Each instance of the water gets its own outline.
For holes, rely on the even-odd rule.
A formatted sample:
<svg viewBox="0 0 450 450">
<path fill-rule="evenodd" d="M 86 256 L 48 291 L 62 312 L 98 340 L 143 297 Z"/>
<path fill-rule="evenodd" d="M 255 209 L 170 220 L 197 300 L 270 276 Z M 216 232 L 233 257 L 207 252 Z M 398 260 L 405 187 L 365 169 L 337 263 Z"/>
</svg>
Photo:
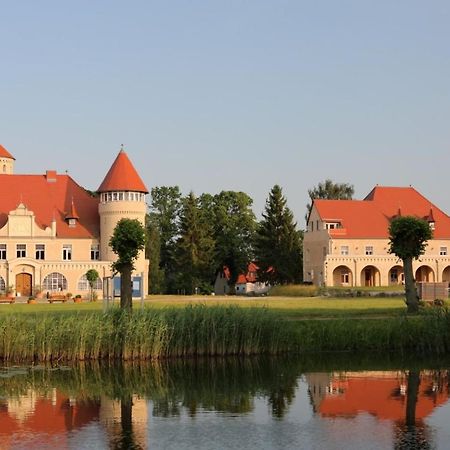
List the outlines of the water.
<svg viewBox="0 0 450 450">
<path fill-rule="evenodd" d="M 363 358 L 336 355 L 317 358 L 277 358 L 217 359 L 124 365 L 87 364 L 68 367 L 5 367 L 0 370 L 0 449 L 227 449 L 450 449 L 449 361 L 427 361 Z"/>
</svg>

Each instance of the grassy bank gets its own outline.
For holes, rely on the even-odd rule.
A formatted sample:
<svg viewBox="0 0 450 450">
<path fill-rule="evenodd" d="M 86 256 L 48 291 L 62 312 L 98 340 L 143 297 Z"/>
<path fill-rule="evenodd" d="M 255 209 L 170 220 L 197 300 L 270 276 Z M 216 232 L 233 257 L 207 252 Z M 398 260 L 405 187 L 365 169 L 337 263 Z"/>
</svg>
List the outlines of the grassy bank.
<svg viewBox="0 0 450 450">
<path fill-rule="evenodd" d="M 0 316 L 0 358 L 10 362 L 29 361 L 62 361 L 107 359 L 138 360 L 201 356 L 297 353 L 334 352 L 397 352 L 405 354 L 412 352 L 423 355 L 437 355 L 450 353 L 450 313 L 438 310 L 417 317 L 393 316 L 389 319 L 376 320 L 342 319 L 293 321 L 282 317 L 267 308 L 242 308 L 235 306 L 220 306 L 190 305 L 184 308 L 145 309 L 129 315 L 117 310 L 106 314 L 91 312 L 56 314 L 7 314 Z"/>
</svg>

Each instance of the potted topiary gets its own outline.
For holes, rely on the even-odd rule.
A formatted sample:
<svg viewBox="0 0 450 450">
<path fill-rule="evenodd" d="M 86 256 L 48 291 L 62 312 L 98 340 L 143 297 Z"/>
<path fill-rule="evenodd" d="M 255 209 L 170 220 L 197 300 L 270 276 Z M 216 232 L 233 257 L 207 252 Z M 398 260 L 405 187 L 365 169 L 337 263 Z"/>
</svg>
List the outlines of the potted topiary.
<svg viewBox="0 0 450 450">
<path fill-rule="evenodd" d="M 35 298 L 36 297 L 30 296 L 27 301 L 28 304 L 36 304 L 37 302 Z"/>
<path fill-rule="evenodd" d="M 80 303 L 82 302 L 82 298 L 80 294 L 76 294 L 78 295 L 75 295 L 74 299 L 74 303 Z"/>
</svg>

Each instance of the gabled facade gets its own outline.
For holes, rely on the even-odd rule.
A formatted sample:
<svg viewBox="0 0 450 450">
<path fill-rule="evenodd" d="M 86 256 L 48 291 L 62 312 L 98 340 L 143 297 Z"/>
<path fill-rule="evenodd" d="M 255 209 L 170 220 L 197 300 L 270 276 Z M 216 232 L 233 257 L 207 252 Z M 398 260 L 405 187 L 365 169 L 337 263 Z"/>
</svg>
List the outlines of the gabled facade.
<svg viewBox="0 0 450 450">
<path fill-rule="evenodd" d="M 324 200 L 318 199 L 314 201 L 307 223 L 307 229 L 304 236 L 304 279 L 317 285 L 334 286 L 386 286 L 403 283 L 403 271 L 402 262 L 394 255 L 389 254 L 389 235 L 388 231 L 390 220 L 397 216 L 413 216 L 425 219 L 433 230 L 433 239 L 429 241 L 424 255 L 413 264 L 416 281 L 437 282 L 450 282 L 450 217 L 433 204 L 412 187 L 388 187 L 376 186 L 364 200 Z"/>
<path fill-rule="evenodd" d="M 111 263 L 116 259 L 108 244 L 117 221 L 122 217 L 137 218 L 144 224 L 146 211 L 145 195 L 148 191 L 123 150 L 121 150 L 95 196 L 80 186 L 67 174 L 59 174 L 50 169 L 41 175 L 14 175 L 14 157 L 0 145 L 0 293 L 11 289 L 14 295 L 29 296 L 40 290 L 51 295 L 53 291 L 85 295 L 89 289 L 85 274 L 90 269 L 96 269 L 100 276 L 95 288 L 101 296 L 104 277 L 112 277 Z M 136 265 L 136 281 L 147 293 L 148 264 L 142 251 Z"/>
</svg>

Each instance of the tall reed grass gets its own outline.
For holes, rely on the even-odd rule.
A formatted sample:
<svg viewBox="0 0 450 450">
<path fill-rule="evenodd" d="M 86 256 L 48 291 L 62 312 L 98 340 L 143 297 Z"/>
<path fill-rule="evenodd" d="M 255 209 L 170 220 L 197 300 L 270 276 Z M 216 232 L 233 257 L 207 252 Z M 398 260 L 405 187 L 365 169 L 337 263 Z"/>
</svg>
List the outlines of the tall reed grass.
<svg viewBox="0 0 450 450">
<path fill-rule="evenodd" d="M 0 317 L 0 358 L 7 361 L 38 361 L 108 359 L 138 360 L 209 355 L 231 355 L 276 354 L 290 350 L 289 333 L 278 316 L 265 308 L 248 308 L 196 305 L 190 305 L 183 309 L 146 310 L 136 311 L 131 314 L 118 310 L 107 313 L 48 315 L 7 315 Z"/>
<path fill-rule="evenodd" d="M 236 306 L 220 306 L 190 305 L 183 309 L 176 308 L 159 310 L 147 309 L 130 314 L 117 310 L 104 314 L 99 313 L 47 314 L 13 314 L 0 316 L 0 359 L 11 362 L 36 361 L 64 361 L 105 359 L 110 360 L 140 360 L 182 357 L 240 355 L 264 354 L 334 352 L 397 352 L 402 354 L 429 355 L 450 354 L 450 313 L 445 310 L 426 313 L 415 317 L 402 316 L 380 320 L 376 319 L 286 320 L 266 308 L 240 308 Z"/>
</svg>

